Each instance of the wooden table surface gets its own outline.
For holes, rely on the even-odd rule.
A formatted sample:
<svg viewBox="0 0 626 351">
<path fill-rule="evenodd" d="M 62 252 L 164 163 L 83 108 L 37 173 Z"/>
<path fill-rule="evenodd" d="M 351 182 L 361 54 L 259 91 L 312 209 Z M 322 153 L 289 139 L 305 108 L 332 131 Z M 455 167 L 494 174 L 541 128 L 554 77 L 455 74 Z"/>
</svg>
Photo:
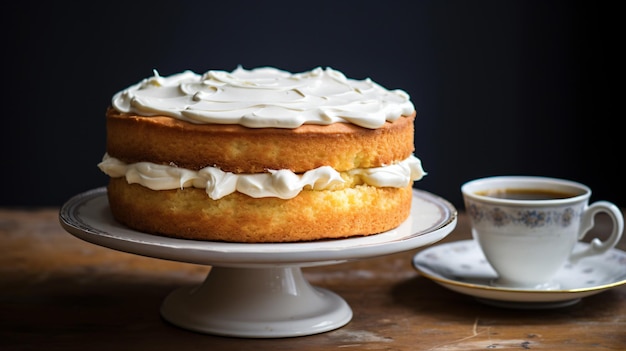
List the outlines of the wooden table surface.
<svg viewBox="0 0 626 351">
<path fill-rule="evenodd" d="M 273 339 L 251 339 L 214 336 L 190 331 L 173 326 L 161 318 L 159 311 L 164 298 L 178 287 L 202 283 L 211 267 L 162 260 L 120 252 L 83 241 L 67 233 L 60 225 L 56 208 L 39 209 L 0 209 L 0 350 L 328 350 L 490 350 L 494 349 L 589 350 L 626 350 L 626 284 L 586 298 L 576 304 L 562 309 L 528 310 L 497 308 L 479 303 L 472 297 L 450 291 L 419 275 L 411 263 L 412 257 L 423 248 L 385 256 L 319 267 L 303 268 L 304 275 L 313 285 L 329 289 L 344 298 L 353 310 L 353 319 L 346 325 L 336 330 L 309 336 Z M 456 229 L 441 242 L 470 239 L 468 218 L 461 212 Z M 597 221 L 600 228 L 610 226 L 600 216 Z M 617 247 L 626 251 L 626 238 Z"/>
</svg>

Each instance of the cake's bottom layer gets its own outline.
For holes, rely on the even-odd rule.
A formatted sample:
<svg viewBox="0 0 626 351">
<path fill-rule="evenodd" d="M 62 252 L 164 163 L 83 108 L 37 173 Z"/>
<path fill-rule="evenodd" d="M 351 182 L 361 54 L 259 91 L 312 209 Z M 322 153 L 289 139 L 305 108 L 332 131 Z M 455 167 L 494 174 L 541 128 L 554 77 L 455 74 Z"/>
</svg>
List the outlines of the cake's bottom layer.
<svg viewBox="0 0 626 351">
<path fill-rule="evenodd" d="M 154 191 L 137 184 L 129 184 L 123 178 L 111 178 L 108 188 L 108 196 L 111 210 L 115 219 L 133 229 L 152 234 L 189 239 L 217 241 L 258 243 L 265 242 L 292 242 L 342 238 L 375 234 L 395 228 L 408 218 L 412 199 L 412 185 L 402 188 L 383 188 L 364 185 L 333 191 L 303 191 L 293 199 L 265 198 L 253 198 L 240 193 L 234 193 L 218 200 L 211 200 L 203 189 L 193 188 Z"/>
</svg>

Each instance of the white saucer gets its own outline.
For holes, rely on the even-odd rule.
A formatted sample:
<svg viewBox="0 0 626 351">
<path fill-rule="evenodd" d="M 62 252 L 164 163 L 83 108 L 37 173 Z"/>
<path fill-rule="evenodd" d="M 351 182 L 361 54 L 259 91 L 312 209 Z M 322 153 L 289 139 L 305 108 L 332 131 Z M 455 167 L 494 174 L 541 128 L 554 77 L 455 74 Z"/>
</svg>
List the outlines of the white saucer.
<svg viewBox="0 0 626 351">
<path fill-rule="evenodd" d="M 499 307 L 533 309 L 565 307 L 576 303 L 582 298 L 599 293 L 626 283 L 626 253 L 617 249 L 612 249 L 604 254 L 583 259 L 577 264 L 565 264 L 556 275 L 555 281 L 561 285 L 559 290 L 542 290 L 505 288 L 492 286 L 489 282 L 498 276 L 486 260 L 481 250 L 476 242 L 472 240 L 465 240 L 433 246 L 420 252 L 414 256 L 413 261 L 414 266 L 420 274 L 451 290 L 475 297 L 478 301 Z M 577 249 L 589 245 L 585 243 L 577 243 Z"/>
</svg>

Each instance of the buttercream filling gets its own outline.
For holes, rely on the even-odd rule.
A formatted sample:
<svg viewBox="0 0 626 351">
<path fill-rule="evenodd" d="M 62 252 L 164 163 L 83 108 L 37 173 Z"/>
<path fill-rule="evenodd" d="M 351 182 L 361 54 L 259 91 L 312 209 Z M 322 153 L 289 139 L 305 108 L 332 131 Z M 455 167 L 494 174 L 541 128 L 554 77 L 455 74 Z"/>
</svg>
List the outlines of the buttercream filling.
<svg viewBox="0 0 626 351">
<path fill-rule="evenodd" d="M 216 200 L 235 192 L 240 192 L 254 198 L 273 197 L 284 199 L 295 198 L 303 189 L 320 190 L 330 189 L 345 182 L 340 173 L 331 167 L 324 166 L 299 174 L 293 172 L 289 170 L 270 170 L 266 173 L 248 174 L 237 174 L 223 171 L 216 167 L 208 167 L 198 170 L 193 170 L 177 167 L 173 165 L 164 165 L 146 162 L 128 164 L 106 154 L 98 165 L 103 172 L 113 178 L 124 177 L 129 184 L 136 183 L 153 190 L 167 190 L 191 187 L 205 189 L 210 198 Z M 403 188 L 426 175 L 418 158 L 412 155 L 408 158 L 394 164 L 371 168 L 358 168 L 347 171 L 347 175 L 360 177 L 366 185 L 378 187 L 388 187 Z"/>
</svg>

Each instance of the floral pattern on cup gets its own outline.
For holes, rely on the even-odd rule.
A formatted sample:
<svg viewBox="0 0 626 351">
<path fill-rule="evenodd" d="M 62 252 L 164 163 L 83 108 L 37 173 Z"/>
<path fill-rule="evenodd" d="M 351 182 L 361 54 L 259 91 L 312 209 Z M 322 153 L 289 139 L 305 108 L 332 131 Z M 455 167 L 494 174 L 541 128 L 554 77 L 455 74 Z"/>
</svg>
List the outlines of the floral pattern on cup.
<svg viewBox="0 0 626 351">
<path fill-rule="evenodd" d="M 476 224 L 486 220 L 496 227 L 500 227 L 511 224 L 521 225 L 532 228 L 556 225 L 564 228 L 570 226 L 576 218 L 580 217 L 580 212 L 576 212 L 573 208 L 569 207 L 565 208 L 561 211 L 553 210 L 549 210 L 543 211 L 535 209 L 506 209 L 496 206 L 484 206 L 474 203 L 468 203 L 466 212 Z"/>
</svg>

